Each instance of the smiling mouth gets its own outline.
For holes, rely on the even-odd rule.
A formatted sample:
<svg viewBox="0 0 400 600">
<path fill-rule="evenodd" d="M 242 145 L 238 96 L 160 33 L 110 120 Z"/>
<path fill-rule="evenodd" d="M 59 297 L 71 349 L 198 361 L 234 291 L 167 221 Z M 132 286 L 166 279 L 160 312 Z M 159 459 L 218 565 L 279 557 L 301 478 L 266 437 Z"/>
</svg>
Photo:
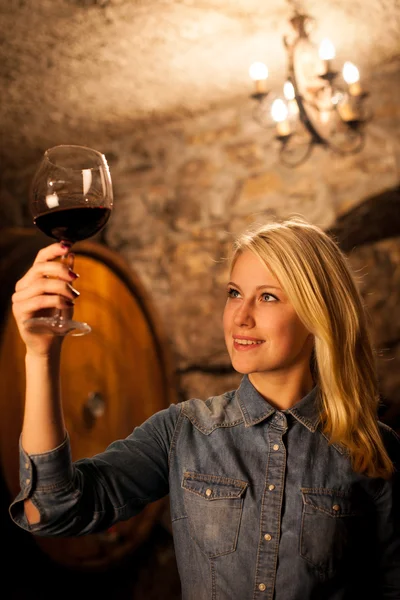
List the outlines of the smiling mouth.
<svg viewBox="0 0 400 600">
<path fill-rule="evenodd" d="M 246 346 L 253 345 L 259 345 L 263 343 L 263 340 L 257 340 L 239 339 L 233 338 L 234 343 L 240 345 Z"/>
</svg>

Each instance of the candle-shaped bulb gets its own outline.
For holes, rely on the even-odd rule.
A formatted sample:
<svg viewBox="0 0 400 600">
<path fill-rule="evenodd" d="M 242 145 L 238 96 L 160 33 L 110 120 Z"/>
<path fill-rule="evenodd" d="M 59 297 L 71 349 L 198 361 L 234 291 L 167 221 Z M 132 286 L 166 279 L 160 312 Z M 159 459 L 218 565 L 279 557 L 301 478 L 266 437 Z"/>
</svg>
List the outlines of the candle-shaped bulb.
<svg viewBox="0 0 400 600">
<path fill-rule="evenodd" d="M 271 115 L 273 119 L 277 125 L 277 132 L 279 136 L 284 137 L 290 135 L 290 125 L 288 119 L 288 108 L 286 104 L 283 100 L 278 98 L 274 100 L 272 104 L 271 111 Z"/>
<path fill-rule="evenodd" d="M 358 68 L 352 63 L 347 61 L 343 67 L 343 77 L 349 87 L 349 93 L 354 96 L 361 95 L 361 87 L 359 81 L 360 77 Z"/>
<path fill-rule="evenodd" d="M 287 119 L 288 115 L 288 109 L 284 101 L 283 100 L 278 98 L 274 100 L 272 104 L 271 111 L 271 115 L 274 121 L 278 123 L 283 121 Z"/>
<path fill-rule="evenodd" d="M 260 62 L 254 62 L 249 69 L 249 73 L 250 77 L 254 80 L 256 94 L 267 94 L 267 88 L 268 68 L 264 63 Z"/>
<path fill-rule="evenodd" d="M 328 38 L 324 38 L 321 43 L 319 47 L 319 55 L 321 59 L 327 61 L 331 60 L 336 57 L 334 56 L 336 55 L 335 48 L 333 44 Z"/>
<path fill-rule="evenodd" d="M 285 98 L 289 101 L 294 100 L 295 98 L 295 92 L 293 84 L 292 84 L 289 80 L 284 83 L 283 90 Z"/>
<path fill-rule="evenodd" d="M 358 82 L 360 77 L 359 76 L 359 71 L 357 67 L 352 63 L 348 61 L 347 60 L 344 64 L 343 69 L 343 77 L 347 84 L 350 84 Z"/>
<path fill-rule="evenodd" d="M 293 85 L 291 81 L 287 80 L 284 84 L 283 88 L 283 92 L 288 104 L 288 110 L 291 120 L 298 117 L 299 110 L 297 102 L 295 95 L 295 90 Z"/>
<path fill-rule="evenodd" d="M 259 62 L 255 62 L 250 66 L 249 70 L 249 74 L 250 76 L 254 81 L 263 80 L 268 78 L 268 70 L 267 66 L 263 63 L 258 61 Z"/>
</svg>

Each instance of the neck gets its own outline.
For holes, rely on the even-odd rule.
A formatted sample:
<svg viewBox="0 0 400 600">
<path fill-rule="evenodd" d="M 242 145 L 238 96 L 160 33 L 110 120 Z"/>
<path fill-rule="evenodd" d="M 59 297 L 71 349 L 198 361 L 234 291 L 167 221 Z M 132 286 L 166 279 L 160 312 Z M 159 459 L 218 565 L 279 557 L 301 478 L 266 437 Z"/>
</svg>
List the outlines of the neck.
<svg viewBox="0 0 400 600">
<path fill-rule="evenodd" d="M 279 373 L 253 373 L 249 374 L 249 379 L 252 384 L 257 390 L 271 405 L 280 410 L 288 409 L 292 407 L 311 391 L 315 385 L 310 370 L 305 372 L 293 373 L 291 375 Z"/>
</svg>

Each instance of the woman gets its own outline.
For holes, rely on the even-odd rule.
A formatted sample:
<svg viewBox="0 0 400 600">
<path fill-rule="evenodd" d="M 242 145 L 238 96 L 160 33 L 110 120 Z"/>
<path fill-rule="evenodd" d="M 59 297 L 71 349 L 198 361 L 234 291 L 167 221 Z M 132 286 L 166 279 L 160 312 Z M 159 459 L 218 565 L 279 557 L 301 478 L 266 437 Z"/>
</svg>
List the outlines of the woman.
<svg viewBox="0 0 400 600">
<path fill-rule="evenodd" d="M 400 440 L 393 431 L 377 420 L 378 394 L 374 357 L 362 302 L 344 256 L 335 243 L 321 229 L 300 219 L 265 225 L 240 237 L 234 246 L 223 321 L 226 344 L 234 369 L 244 375 L 238 389 L 206 400 L 191 399 L 156 413 L 125 439 L 116 441 L 100 455 L 71 463 L 69 441 L 65 427 L 59 388 L 61 338 L 31 334 L 23 325 L 37 310 L 69 307 L 74 300 L 73 273 L 55 259 L 67 250 L 55 243 L 40 251 L 32 267 L 18 283 L 13 298 L 13 312 L 26 348 L 26 403 L 20 449 L 21 492 L 9 508 L 14 523 L 38 536 L 74 536 L 103 531 L 117 521 L 130 518 L 150 502 L 169 494 L 176 555 L 184 600 L 257 600 L 375 600 L 400 598 L 399 480 L 396 470 L 400 453 Z"/>
</svg>

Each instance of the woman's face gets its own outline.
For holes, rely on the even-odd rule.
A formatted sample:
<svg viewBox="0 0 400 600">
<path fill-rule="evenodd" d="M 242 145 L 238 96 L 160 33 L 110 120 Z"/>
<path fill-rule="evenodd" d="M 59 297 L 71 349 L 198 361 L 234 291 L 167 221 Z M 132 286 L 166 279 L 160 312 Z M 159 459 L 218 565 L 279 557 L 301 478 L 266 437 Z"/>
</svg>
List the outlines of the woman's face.
<svg viewBox="0 0 400 600">
<path fill-rule="evenodd" d="M 273 276 L 265 264 L 252 251 L 246 250 L 238 257 L 231 274 L 231 280 L 227 286 L 228 294 L 223 317 L 223 324 L 226 344 L 234 370 L 242 374 L 274 372 L 284 375 L 303 363 L 305 369 L 309 369 L 309 363 L 313 342 L 313 337 L 301 322 L 279 283 Z"/>
</svg>

